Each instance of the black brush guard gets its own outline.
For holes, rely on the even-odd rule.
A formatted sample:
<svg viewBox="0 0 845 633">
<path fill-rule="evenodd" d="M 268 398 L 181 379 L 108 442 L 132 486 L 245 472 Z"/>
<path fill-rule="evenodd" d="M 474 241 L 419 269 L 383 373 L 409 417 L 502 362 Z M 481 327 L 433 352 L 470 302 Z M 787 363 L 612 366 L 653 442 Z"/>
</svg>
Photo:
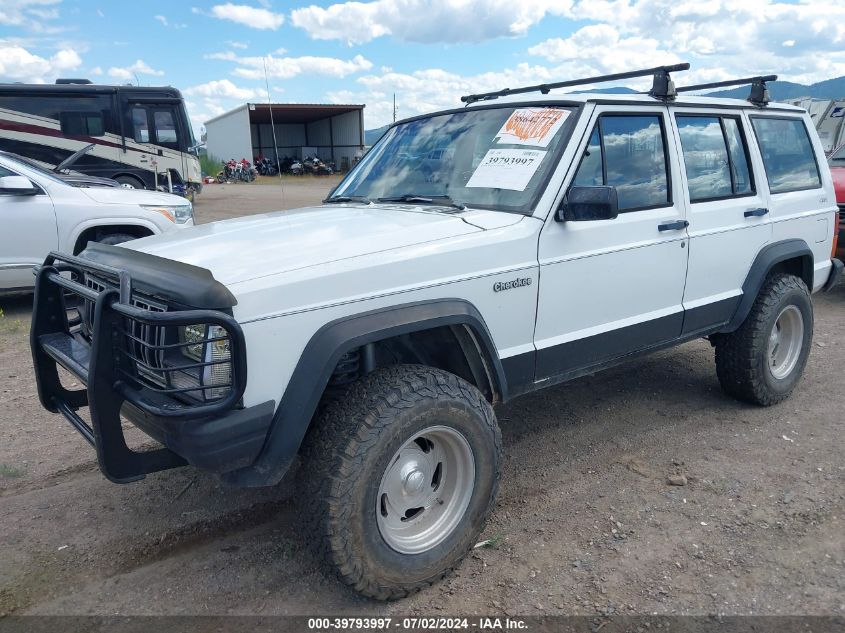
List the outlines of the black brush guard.
<svg viewBox="0 0 845 633">
<path fill-rule="evenodd" d="M 147 474 L 185 465 L 187 460 L 166 447 L 138 453 L 127 446 L 121 423 L 121 409 L 127 404 L 151 418 L 170 420 L 177 424 L 201 418 L 209 419 L 237 408 L 246 384 L 246 358 L 244 336 L 240 326 L 231 316 L 217 310 L 180 310 L 169 312 L 154 312 L 132 306 L 132 281 L 128 272 L 81 258 L 52 252 L 37 271 L 30 341 L 40 401 L 46 409 L 63 415 L 82 436 L 95 447 L 100 469 L 110 481 L 125 483 L 141 479 Z M 218 400 L 193 404 L 177 396 L 191 392 L 205 393 L 208 389 L 171 387 L 169 379 L 163 388 L 143 382 L 137 375 L 138 345 L 155 352 L 165 348 L 178 348 L 197 343 L 152 344 L 134 335 L 137 326 L 176 327 L 197 324 L 222 327 L 229 339 L 231 381 L 214 387 L 229 387 L 229 392 Z M 90 327 L 90 342 L 72 330 L 81 323 L 68 318 L 66 292 L 93 303 Z M 115 286 L 98 291 L 62 275 L 70 271 L 82 280 L 85 274 L 94 274 L 115 282 Z M 60 382 L 58 365 L 78 377 L 86 389 L 67 390 Z M 203 367 L 221 362 L 193 363 L 177 368 L 156 368 L 156 372 L 170 372 L 193 368 L 201 372 Z M 76 411 L 87 406 L 90 413 L 90 426 Z"/>
</svg>

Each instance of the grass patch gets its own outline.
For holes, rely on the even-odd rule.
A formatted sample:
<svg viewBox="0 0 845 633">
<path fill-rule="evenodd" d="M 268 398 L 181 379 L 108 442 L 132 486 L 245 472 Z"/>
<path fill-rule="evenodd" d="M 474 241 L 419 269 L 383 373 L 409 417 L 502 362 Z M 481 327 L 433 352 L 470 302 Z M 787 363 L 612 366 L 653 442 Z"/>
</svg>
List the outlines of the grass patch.
<svg viewBox="0 0 845 633">
<path fill-rule="evenodd" d="M 222 169 L 222 161 L 215 157 L 207 155 L 203 155 L 199 157 L 201 172 L 203 176 L 216 176 Z"/>
<path fill-rule="evenodd" d="M 1 307 L 0 309 L 0 333 L 16 333 L 21 331 L 24 329 L 23 322 L 19 319 L 10 319 L 6 317 Z"/>
<path fill-rule="evenodd" d="M 473 549 L 484 548 L 494 549 L 498 549 L 499 545 L 503 542 L 504 538 L 505 538 L 503 534 L 497 534 L 488 539 L 482 541 L 476 544 Z"/>
<path fill-rule="evenodd" d="M 21 477 L 25 474 L 25 470 L 21 468 L 8 464 L 0 462 L 0 477 L 5 478 L 17 478 Z"/>
</svg>

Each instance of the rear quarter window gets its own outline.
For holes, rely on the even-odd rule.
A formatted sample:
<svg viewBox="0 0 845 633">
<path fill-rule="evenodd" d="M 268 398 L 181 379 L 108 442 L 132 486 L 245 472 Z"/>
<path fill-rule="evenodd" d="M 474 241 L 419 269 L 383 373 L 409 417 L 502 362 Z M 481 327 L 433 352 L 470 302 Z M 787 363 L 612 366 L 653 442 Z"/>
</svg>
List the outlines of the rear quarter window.
<svg viewBox="0 0 845 633">
<path fill-rule="evenodd" d="M 821 187 L 821 180 L 816 158 L 803 118 L 751 117 L 752 123 L 761 153 L 771 193 L 783 193 L 817 188 Z"/>
</svg>

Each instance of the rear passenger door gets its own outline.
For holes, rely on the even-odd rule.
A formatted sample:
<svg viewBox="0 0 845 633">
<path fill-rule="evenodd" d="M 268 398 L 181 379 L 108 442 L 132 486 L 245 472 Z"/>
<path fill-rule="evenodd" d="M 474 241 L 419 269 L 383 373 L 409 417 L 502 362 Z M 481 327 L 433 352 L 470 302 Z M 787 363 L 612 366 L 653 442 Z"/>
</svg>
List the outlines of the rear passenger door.
<svg viewBox="0 0 845 633">
<path fill-rule="evenodd" d="M 760 189 L 756 175 L 762 173 L 762 165 L 755 161 L 749 145 L 750 137 L 747 121 L 739 111 L 695 110 L 673 107 L 673 117 L 679 150 L 682 157 L 684 177 L 683 197 L 688 209 L 689 231 L 689 268 L 683 300 L 685 315 L 683 333 L 689 335 L 709 329 L 730 320 L 742 295 L 742 285 L 757 253 L 771 238 L 771 214 L 764 186 Z"/>
<path fill-rule="evenodd" d="M 535 343 L 537 350 L 536 380 L 540 381 L 555 376 L 567 376 L 678 337 L 683 320 L 682 299 L 687 266 L 686 227 L 683 204 L 677 200 L 679 175 L 667 107 L 661 106 L 624 106 L 602 105 L 595 108 L 579 154 L 577 171 L 569 185 L 617 187 L 620 213 L 614 220 L 557 222 L 550 217 L 541 235 L 539 245 L 540 281 Z"/>
</svg>

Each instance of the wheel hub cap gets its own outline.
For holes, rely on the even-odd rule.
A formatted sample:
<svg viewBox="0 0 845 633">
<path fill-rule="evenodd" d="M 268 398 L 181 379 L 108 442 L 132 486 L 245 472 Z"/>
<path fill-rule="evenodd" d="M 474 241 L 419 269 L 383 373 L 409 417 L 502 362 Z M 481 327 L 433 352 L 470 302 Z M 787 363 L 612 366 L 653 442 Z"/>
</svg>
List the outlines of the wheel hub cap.
<svg viewBox="0 0 845 633">
<path fill-rule="evenodd" d="M 776 379 L 781 380 L 787 378 L 795 368 L 800 358 L 803 345 L 804 327 L 803 315 L 795 305 L 789 305 L 782 310 L 776 319 L 768 340 L 768 363 L 771 374 Z"/>
<path fill-rule="evenodd" d="M 450 535 L 463 517 L 471 499 L 475 481 L 475 463 L 471 447 L 465 437 L 457 430 L 444 426 L 431 426 L 416 434 L 402 445 L 390 461 L 382 477 L 376 501 L 376 514 L 379 531 L 383 539 L 393 549 L 404 554 L 417 554 L 433 548 Z"/>
</svg>

